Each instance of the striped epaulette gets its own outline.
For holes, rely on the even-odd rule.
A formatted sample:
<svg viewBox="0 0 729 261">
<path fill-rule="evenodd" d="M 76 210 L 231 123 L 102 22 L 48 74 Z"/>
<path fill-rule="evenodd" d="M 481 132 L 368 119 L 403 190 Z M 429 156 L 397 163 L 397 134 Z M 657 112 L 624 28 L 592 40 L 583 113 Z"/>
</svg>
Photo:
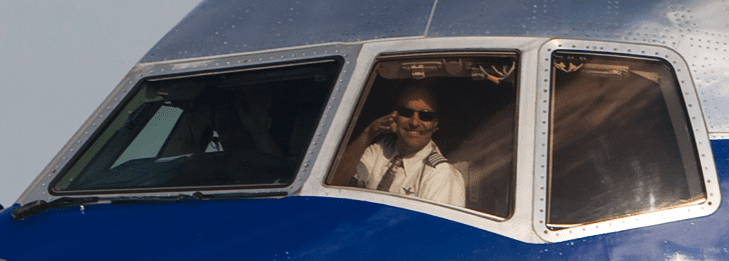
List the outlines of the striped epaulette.
<svg viewBox="0 0 729 261">
<path fill-rule="evenodd" d="M 438 150 L 434 149 L 425 159 L 425 162 L 432 167 L 434 167 L 438 165 L 439 164 L 448 162 L 447 161 L 447 160 Z"/>
</svg>

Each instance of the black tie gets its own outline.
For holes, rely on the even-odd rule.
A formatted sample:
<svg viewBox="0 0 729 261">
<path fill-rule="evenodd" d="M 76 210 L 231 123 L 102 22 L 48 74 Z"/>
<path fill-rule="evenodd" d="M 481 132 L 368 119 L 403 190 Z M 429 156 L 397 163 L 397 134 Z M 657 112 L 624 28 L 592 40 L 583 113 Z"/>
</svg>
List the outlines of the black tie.
<svg viewBox="0 0 729 261">
<path fill-rule="evenodd" d="M 389 191 L 392 184 L 397 173 L 398 169 L 403 167 L 403 161 L 401 156 L 397 155 L 392 158 L 390 162 L 391 164 L 386 173 L 382 178 L 380 182 L 377 187 L 377 190 L 384 191 Z"/>
</svg>

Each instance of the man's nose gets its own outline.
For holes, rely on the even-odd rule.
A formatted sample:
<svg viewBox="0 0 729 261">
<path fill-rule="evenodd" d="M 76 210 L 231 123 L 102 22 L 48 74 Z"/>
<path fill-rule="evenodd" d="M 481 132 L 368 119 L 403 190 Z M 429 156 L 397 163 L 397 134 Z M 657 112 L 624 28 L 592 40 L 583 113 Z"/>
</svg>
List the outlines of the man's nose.
<svg viewBox="0 0 729 261">
<path fill-rule="evenodd" d="M 413 116 L 410 119 L 410 124 L 413 126 L 418 126 L 422 125 L 422 122 L 419 117 L 419 112 L 414 112 Z"/>
</svg>

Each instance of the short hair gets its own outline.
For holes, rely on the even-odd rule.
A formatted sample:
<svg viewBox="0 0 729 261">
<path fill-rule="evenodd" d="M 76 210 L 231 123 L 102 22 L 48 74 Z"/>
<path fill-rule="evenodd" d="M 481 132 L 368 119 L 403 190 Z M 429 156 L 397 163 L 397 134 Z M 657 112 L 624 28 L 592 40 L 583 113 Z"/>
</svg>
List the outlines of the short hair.
<svg viewBox="0 0 729 261">
<path fill-rule="evenodd" d="M 399 94 L 398 99 L 396 105 L 405 105 L 402 103 L 415 99 L 421 99 L 424 101 L 437 113 L 439 106 L 437 97 L 434 92 L 431 84 L 424 82 L 419 81 L 421 80 L 417 80 L 410 83 L 402 89 Z"/>
</svg>

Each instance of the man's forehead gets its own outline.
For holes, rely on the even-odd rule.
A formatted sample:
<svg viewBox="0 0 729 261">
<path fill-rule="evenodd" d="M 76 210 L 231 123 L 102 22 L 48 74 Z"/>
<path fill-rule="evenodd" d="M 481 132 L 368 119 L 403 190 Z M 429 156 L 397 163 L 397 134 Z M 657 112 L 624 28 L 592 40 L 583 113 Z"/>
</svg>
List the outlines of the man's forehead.
<svg viewBox="0 0 729 261">
<path fill-rule="evenodd" d="M 437 110 L 437 104 L 436 99 L 432 92 L 429 89 L 417 87 L 412 87 L 406 89 L 400 96 L 398 104 L 402 106 L 408 106 L 412 102 L 423 102 L 433 110 Z"/>
</svg>

